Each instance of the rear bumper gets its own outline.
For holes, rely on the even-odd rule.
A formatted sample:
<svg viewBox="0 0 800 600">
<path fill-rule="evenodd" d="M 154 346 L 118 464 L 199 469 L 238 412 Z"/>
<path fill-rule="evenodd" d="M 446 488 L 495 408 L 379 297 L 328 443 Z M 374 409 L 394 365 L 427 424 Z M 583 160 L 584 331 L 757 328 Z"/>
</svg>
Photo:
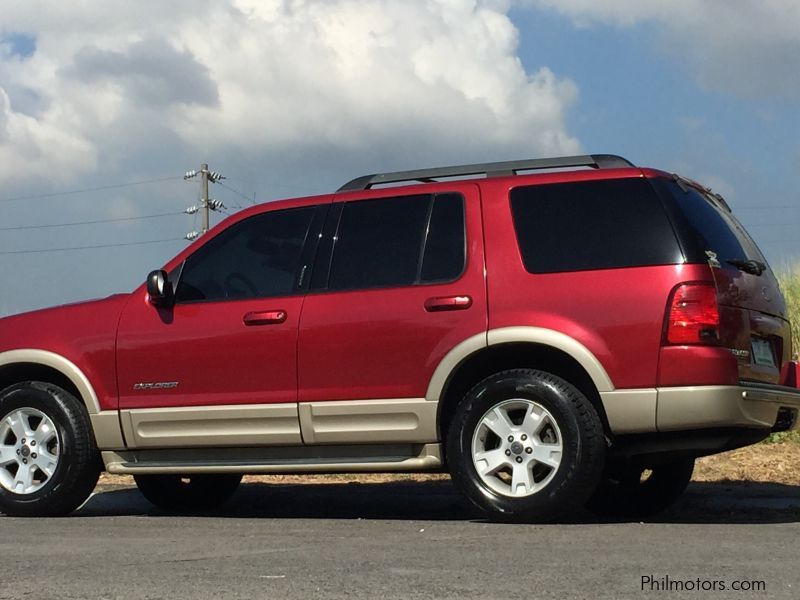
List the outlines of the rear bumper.
<svg viewBox="0 0 800 600">
<path fill-rule="evenodd" d="M 661 388 L 657 389 L 656 420 L 657 430 L 662 432 L 734 427 L 776 430 L 799 429 L 797 415 L 800 410 L 800 390 L 775 386 L 760 386 L 747 384 L 736 386 L 694 386 Z"/>
<path fill-rule="evenodd" d="M 610 462 L 626 462 L 650 468 L 659 464 L 671 463 L 677 460 L 701 457 L 731 450 L 757 443 L 770 435 L 770 429 L 762 428 L 730 427 L 728 428 L 713 428 L 677 431 L 622 435 L 615 438 L 608 456 Z"/>
</svg>

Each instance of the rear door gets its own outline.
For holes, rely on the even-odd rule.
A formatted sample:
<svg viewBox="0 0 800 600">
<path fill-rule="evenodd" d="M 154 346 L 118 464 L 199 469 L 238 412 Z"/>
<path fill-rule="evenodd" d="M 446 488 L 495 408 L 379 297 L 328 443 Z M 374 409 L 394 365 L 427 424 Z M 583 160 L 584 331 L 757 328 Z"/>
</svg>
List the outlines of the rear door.
<svg viewBox="0 0 800 600">
<path fill-rule="evenodd" d="M 721 344 L 730 349 L 738 359 L 740 380 L 774 384 L 780 383 L 780 372 L 782 364 L 790 359 L 792 353 L 790 329 L 783 297 L 775 276 L 755 243 L 722 200 L 679 180 L 671 181 L 663 179 L 655 184 L 669 194 L 679 209 L 677 217 L 690 262 L 707 260 L 712 269 L 717 289 L 720 308 L 720 328 Z"/>
<path fill-rule="evenodd" d="M 457 184 L 435 193 L 399 194 L 393 190 L 347 194 L 332 206 L 316 265 L 311 290 L 306 298 L 301 318 L 298 351 L 300 419 L 305 443 L 402 442 L 436 442 L 437 402 L 424 399 L 433 372 L 446 353 L 463 340 L 486 331 L 487 321 L 480 201 L 476 184 Z"/>
</svg>

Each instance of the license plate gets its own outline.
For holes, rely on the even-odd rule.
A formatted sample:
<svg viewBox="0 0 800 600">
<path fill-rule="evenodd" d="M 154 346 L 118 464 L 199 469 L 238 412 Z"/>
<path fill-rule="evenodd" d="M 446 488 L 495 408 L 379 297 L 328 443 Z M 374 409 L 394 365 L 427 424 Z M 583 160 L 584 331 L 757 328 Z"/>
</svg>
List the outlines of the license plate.
<svg viewBox="0 0 800 600">
<path fill-rule="evenodd" d="M 766 340 L 758 338 L 753 338 L 751 341 L 754 363 L 759 365 L 775 367 L 776 366 L 774 357 L 770 343 Z"/>
</svg>

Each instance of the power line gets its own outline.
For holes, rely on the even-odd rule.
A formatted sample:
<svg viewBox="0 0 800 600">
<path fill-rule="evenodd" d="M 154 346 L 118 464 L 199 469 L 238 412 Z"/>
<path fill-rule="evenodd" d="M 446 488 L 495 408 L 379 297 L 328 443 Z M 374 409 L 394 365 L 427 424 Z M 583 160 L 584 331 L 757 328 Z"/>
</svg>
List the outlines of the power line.
<svg viewBox="0 0 800 600">
<path fill-rule="evenodd" d="M 0 231 L 12 231 L 21 230 L 42 229 L 88 225 L 124 222 L 157 218 L 185 214 L 182 212 L 171 212 L 149 215 L 117 218 L 88 221 L 60 223 L 53 224 L 33 225 L 4 227 L 0 227 Z"/>
<path fill-rule="evenodd" d="M 218 180 L 217 184 L 236 194 L 242 198 L 246 200 L 252 204 L 255 204 L 254 199 L 249 197 L 235 189 L 225 184 Z"/>
<path fill-rule="evenodd" d="M 0 251 L 0 255 L 8 255 L 31 254 L 57 252 L 81 250 L 133 246 L 171 242 L 180 241 L 184 241 L 180 238 L 168 238 L 170 239 L 150 240 L 137 242 L 106 244 L 69 247 L 43 249 L 8 251 Z"/>
<path fill-rule="evenodd" d="M 21 196 L 6 198 L 0 198 L 0 202 L 9 202 L 13 201 L 48 198 L 91 192 L 123 188 L 180 179 L 182 178 L 172 176 L 170 177 L 156 178 L 131 182 L 126 183 L 116 184 L 66 191 L 32 195 Z"/>
<path fill-rule="evenodd" d="M 800 208 L 800 204 L 796 204 L 792 205 L 775 205 L 753 206 L 732 206 L 734 211 L 747 210 L 774 210 L 795 209 Z"/>
</svg>

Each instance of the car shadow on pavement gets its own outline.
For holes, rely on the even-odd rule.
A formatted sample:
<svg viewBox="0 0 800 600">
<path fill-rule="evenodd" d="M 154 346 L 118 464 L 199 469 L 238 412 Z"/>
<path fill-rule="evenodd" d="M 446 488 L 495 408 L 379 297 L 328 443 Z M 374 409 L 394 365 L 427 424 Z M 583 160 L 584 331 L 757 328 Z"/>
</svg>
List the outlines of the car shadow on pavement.
<svg viewBox="0 0 800 600">
<path fill-rule="evenodd" d="M 380 483 L 286 484 L 244 483 L 231 500 L 219 510 L 194 515 L 201 517 L 233 518 L 413 520 L 481 521 L 465 505 L 449 481 Z M 655 517 L 610 519 L 598 517 L 588 512 L 582 512 L 563 522 L 574 524 L 634 522 L 719 524 L 740 523 L 781 523 L 800 522 L 800 487 L 769 483 L 743 482 L 714 482 L 710 483 L 693 483 L 678 503 L 667 511 Z M 139 515 L 157 517 L 171 514 L 153 507 L 134 488 L 124 487 L 105 491 L 101 488 L 75 515 L 84 517 Z"/>
</svg>

